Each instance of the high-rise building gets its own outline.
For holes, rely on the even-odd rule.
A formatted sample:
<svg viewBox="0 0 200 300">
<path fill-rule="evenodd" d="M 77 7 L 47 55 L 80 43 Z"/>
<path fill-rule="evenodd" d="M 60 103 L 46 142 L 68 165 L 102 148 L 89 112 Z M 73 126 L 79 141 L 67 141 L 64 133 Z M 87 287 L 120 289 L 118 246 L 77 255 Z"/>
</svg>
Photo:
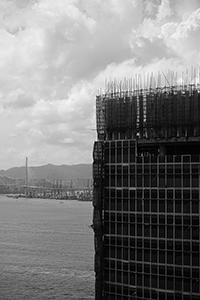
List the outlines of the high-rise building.
<svg viewBox="0 0 200 300">
<path fill-rule="evenodd" d="M 164 88 L 134 89 L 129 87 L 125 92 L 113 84 L 112 89 L 107 93 L 96 96 L 97 140 L 94 144 L 93 157 L 93 176 L 94 182 L 93 203 L 94 209 L 93 224 L 95 236 L 95 248 L 96 300 L 140 300 L 144 299 L 173 300 L 200 300 L 200 294 L 200 195 L 200 86 L 196 84 Z"/>
</svg>

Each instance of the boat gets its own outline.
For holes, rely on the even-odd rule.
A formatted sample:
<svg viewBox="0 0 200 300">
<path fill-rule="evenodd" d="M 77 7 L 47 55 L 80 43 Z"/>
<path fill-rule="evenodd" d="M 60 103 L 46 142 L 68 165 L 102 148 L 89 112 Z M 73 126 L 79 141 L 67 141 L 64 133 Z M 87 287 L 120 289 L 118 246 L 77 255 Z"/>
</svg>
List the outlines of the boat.
<svg viewBox="0 0 200 300">
<path fill-rule="evenodd" d="M 7 197 L 17 199 L 19 198 L 19 195 L 15 194 L 7 194 Z"/>
</svg>

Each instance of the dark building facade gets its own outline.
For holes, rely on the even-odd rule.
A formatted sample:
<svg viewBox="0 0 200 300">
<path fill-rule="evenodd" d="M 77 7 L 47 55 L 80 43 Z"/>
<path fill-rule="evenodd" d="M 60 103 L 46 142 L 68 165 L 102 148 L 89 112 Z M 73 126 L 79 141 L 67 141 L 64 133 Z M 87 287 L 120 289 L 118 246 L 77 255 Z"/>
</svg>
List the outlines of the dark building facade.
<svg viewBox="0 0 200 300">
<path fill-rule="evenodd" d="M 98 139 L 94 144 L 93 157 L 93 174 L 94 184 L 93 201 L 94 211 L 93 222 L 95 237 L 95 248 L 96 300 L 128 299 L 137 300 L 148 299 L 171 300 L 200 300 L 200 232 L 199 228 L 200 216 L 200 97 L 199 85 L 190 85 L 183 87 L 127 91 L 113 91 L 96 97 L 96 105 L 97 131 Z"/>
</svg>

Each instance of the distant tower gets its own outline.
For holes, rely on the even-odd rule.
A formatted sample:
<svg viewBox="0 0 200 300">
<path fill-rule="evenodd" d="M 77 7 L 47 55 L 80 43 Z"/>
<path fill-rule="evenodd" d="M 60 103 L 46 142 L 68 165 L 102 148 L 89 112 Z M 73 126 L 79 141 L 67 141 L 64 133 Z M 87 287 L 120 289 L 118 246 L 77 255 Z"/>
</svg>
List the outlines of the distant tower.
<svg viewBox="0 0 200 300">
<path fill-rule="evenodd" d="M 28 157 L 26 157 L 26 169 L 25 184 L 26 188 L 25 189 L 25 195 L 27 198 L 28 194 L 29 186 L 28 171 Z"/>
</svg>

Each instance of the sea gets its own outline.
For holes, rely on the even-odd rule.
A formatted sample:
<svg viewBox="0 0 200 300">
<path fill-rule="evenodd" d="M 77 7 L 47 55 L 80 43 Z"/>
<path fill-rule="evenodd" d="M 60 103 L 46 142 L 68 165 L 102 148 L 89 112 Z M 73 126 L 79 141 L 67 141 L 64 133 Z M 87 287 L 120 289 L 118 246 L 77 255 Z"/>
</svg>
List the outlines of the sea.
<svg viewBox="0 0 200 300">
<path fill-rule="evenodd" d="M 86 300 L 94 299 L 94 256 L 93 231 L 90 226 L 92 222 L 92 203 L 73 200 L 62 200 L 30 198 L 9 198 L 4 195 L 0 195 L 0 300 L 33 300 L 31 299 L 44 300 L 49 299 Z"/>
</svg>

